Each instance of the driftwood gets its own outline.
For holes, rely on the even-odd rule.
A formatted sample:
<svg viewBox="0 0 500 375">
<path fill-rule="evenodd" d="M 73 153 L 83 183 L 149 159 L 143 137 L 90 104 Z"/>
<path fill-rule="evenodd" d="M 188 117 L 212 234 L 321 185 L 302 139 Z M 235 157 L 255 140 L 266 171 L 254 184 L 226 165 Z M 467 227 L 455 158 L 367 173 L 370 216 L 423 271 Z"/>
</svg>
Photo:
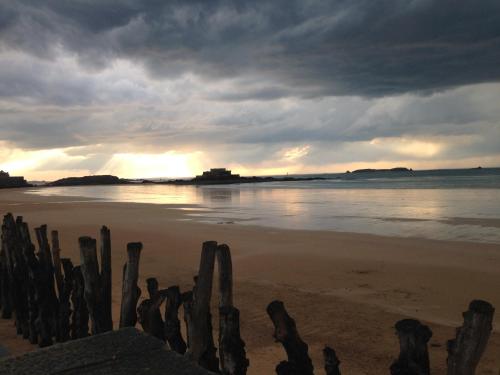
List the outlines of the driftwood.
<svg viewBox="0 0 500 375">
<path fill-rule="evenodd" d="M 187 348 L 186 343 L 182 336 L 180 322 L 178 315 L 179 308 L 182 302 L 180 290 L 178 286 L 172 286 L 167 289 L 166 294 L 165 321 L 164 326 L 165 338 L 171 349 L 181 354 L 185 353 Z"/>
<path fill-rule="evenodd" d="M 212 321 L 210 311 L 210 303 L 212 292 L 213 277 L 215 260 L 217 249 L 217 243 L 214 241 L 208 241 L 203 243 L 199 271 L 196 284 L 193 290 L 193 299 L 187 311 L 185 310 L 187 326 L 188 342 L 188 349 L 187 353 L 190 359 L 210 371 L 218 371 L 219 367 L 219 361 L 216 355 L 216 349 L 214 343 L 212 328 Z"/>
<path fill-rule="evenodd" d="M 137 303 L 141 293 L 141 291 L 137 285 L 139 273 L 139 267 L 140 255 L 142 248 L 142 243 L 136 242 L 138 243 L 128 243 L 127 246 L 128 261 L 124 267 L 123 277 L 121 310 L 120 321 L 120 328 L 130 326 L 134 327 L 137 322 L 137 315 L 136 311 Z"/>
<path fill-rule="evenodd" d="M 106 226 L 102 226 L 100 233 L 100 263 L 101 267 L 100 276 L 100 285 L 102 321 L 102 332 L 113 330 L 112 311 L 112 279 L 111 246 L 111 238 L 110 231 Z"/>
<path fill-rule="evenodd" d="M 470 303 L 468 311 L 463 313 L 464 321 L 462 327 L 458 328 L 455 339 L 448 341 L 448 355 L 447 362 L 448 368 L 447 375 L 473 375 L 481 357 L 485 349 L 491 333 L 494 310 L 493 306 L 489 303 L 481 300 L 475 300 Z"/>
<path fill-rule="evenodd" d="M 87 337 L 89 334 L 88 324 L 89 316 L 84 296 L 85 292 L 84 281 L 80 266 L 75 266 L 72 273 L 73 287 L 71 298 L 73 308 L 73 312 L 71 320 L 71 339 L 77 339 Z"/>
<path fill-rule="evenodd" d="M 327 346 L 323 349 L 323 356 L 325 364 L 325 371 L 326 375 L 341 375 L 340 368 L 339 370 L 340 361 L 337 356 L 335 350 Z"/>
<path fill-rule="evenodd" d="M 288 314 L 282 301 L 272 301 L 267 308 L 267 312 L 274 325 L 275 329 L 274 338 L 283 345 L 288 357 L 288 361 L 282 361 L 276 368 L 277 374 L 288 375 L 313 375 L 313 367 L 312 362 L 308 354 L 308 346 L 300 337 L 297 330 L 295 322 Z"/>
<path fill-rule="evenodd" d="M 404 319 L 396 323 L 395 327 L 399 338 L 400 348 L 400 354 L 397 360 L 390 366 L 391 375 L 429 375 L 430 371 L 429 358 L 428 354 L 427 343 L 432 336 L 432 332 L 427 326 L 423 325 L 418 321 L 413 319 Z"/>
</svg>

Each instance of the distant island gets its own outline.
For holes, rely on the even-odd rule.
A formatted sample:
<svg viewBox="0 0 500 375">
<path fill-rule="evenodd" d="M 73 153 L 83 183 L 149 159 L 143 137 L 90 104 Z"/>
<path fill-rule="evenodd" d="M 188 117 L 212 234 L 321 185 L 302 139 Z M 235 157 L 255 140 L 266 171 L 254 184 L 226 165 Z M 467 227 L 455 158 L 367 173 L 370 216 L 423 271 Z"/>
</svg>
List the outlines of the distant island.
<svg viewBox="0 0 500 375">
<path fill-rule="evenodd" d="M 265 182 L 303 181 L 318 180 L 324 180 L 324 177 L 269 177 L 261 177 L 255 176 L 249 177 L 245 177 L 235 174 L 225 168 L 213 168 L 208 171 L 206 171 L 192 179 L 188 180 L 175 180 L 155 182 L 154 181 L 144 180 L 143 183 L 165 184 L 186 185 L 200 185 L 223 184 L 254 183 Z"/>
<path fill-rule="evenodd" d="M 24 177 L 20 176 L 12 176 L 7 172 L 6 172 L 2 170 L 0 172 L 0 188 L 11 188 L 24 187 L 28 187 L 32 186 L 26 181 Z"/>
<path fill-rule="evenodd" d="M 411 172 L 414 170 L 404 167 L 395 167 L 397 168 L 385 169 L 361 169 L 353 171 L 352 173 L 365 173 L 382 172 Z M 347 171 L 347 173 L 351 173 L 352 172 Z"/>
<path fill-rule="evenodd" d="M 95 175 L 91 176 L 75 177 L 70 177 L 57 180 L 46 184 L 48 186 L 68 186 L 91 185 L 109 185 L 126 184 L 131 182 L 130 180 L 124 179 L 111 175 Z"/>
</svg>

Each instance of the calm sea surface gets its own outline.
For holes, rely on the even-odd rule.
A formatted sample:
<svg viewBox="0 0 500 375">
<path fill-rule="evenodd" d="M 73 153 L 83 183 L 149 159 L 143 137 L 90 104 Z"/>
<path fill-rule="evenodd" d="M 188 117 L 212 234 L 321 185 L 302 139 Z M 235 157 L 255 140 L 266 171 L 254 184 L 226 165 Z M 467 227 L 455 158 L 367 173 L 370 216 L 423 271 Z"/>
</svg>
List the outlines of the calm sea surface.
<svg viewBox="0 0 500 375">
<path fill-rule="evenodd" d="M 43 195 L 76 196 L 102 199 L 108 201 L 166 204 L 172 204 L 187 211 L 187 219 L 223 225 L 245 224 L 292 229 L 325 230 L 367 233 L 383 235 L 500 243 L 500 168 L 496 169 L 427 171 L 390 173 L 334 174 L 321 176 L 331 178 L 327 180 L 294 182 L 199 186 L 147 185 L 66 187 L 34 189 L 32 193 Z"/>
</svg>

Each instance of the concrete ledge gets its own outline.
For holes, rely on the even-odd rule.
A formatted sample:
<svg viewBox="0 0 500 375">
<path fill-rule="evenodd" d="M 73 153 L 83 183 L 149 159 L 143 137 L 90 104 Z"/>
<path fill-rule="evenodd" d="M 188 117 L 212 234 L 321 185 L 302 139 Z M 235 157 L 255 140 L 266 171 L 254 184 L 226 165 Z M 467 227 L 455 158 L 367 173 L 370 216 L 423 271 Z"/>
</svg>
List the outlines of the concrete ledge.
<svg viewBox="0 0 500 375">
<path fill-rule="evenodd" d="M 134 374 L 163 375 L 208 375 L 212 373 L 194 364 L 182 356 L 172 351 L 166 350 L 164 343 L 157 339 L 140 332 L 134 328 L 126 328 L 120 330 L 52 346 L 47 348 L 37 350 L 18 357 L 4 359 L 0 360 L 0 375 L 12 374 L 41 375 L 58 374 L 85 375 L 89 374 L 110 375 L 130 375 Z"/>
</svg>

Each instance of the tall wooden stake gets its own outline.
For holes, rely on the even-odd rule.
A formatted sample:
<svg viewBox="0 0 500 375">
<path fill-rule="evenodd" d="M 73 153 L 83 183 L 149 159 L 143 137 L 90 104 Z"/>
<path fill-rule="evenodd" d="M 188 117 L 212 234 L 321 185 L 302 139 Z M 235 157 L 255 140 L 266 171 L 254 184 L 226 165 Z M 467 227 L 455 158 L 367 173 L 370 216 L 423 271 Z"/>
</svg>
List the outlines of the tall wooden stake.
<svg viewBox="0 0 500 375">
<path fill-rule="evenodd" d="M 127 248 L 128 260 L 124 269 L 122 291 L 121 313 L 120 318 L 120 328 L 130 326 L 135 326 L 137 322 L 137 315 L 136 311 L 137 303 L 141 293 L 141 291 L 137 285 L 139 273 L 139 267 L 140 255 L 142 248 L 142 243 L 138 242 L 136 243 L 128 243 Z"/>
<path fill-rule="evenodd" d="M 112 277 L 111 238 L 110 231 L 106 226 L 102 226 L 100 233 L 100 255 L 101 263 L 100 281 L 102 312 L 103 317 L 102 326 L 103 332 L 113 330 L 112 311 Z"/>
</svg>

